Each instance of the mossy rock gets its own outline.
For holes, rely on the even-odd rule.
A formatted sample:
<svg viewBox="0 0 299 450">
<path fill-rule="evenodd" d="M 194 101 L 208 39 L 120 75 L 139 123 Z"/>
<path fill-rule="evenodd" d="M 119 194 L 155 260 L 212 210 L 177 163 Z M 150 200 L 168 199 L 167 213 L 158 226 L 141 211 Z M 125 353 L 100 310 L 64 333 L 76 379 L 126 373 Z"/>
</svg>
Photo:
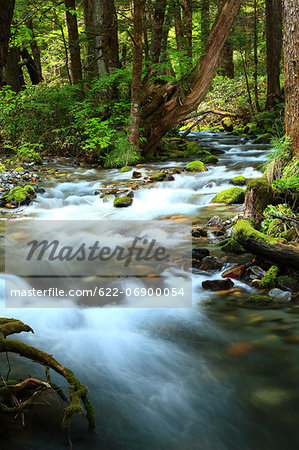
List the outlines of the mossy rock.
<svg viewBox="0 0 299 450">
<path fill-rule="evenodd" d="M 299 290 L 299 281 L 291 277 L 287 276 L 279 276 L 277 280 L 278 287 L 282 289 L 291 291 L 292 292 L 298 292 Z"/>
<path fill-rule="evenodd" d="M 215 196 L 212 200 L 213 203 L 224 203 L 229 205 L 232 204 L 237 204 L 242 203 L 244 202 L 245 194 L 245 190 L 241 188 L 237 187 L 236 187 L 226 190 L 222 191 Z"/>
<path fill-rule="evenodd" d="M 271 289 L 276 286 L 276 281 L 278 276 L 279 270 L 277 266 L 273 265 L 267 272 L 265 276 L 262 279 L 259 286 L 262 289 L 266 288 Z"/>
<path fill-rule="evenodd" d="M 232 132 L 234 128 L 232 120 L 230 117 L 225 117 L 222 121 L 222 123 L 224 130 L 231 132 Z"/>
<path fill-rule="evenodd" d="M 122 197 L 115 198 L 113 205 L 116 207 L 127 207 L 131 205 L 133 201 L 134 200 L 130 197 L 126 196 L 122 196 Z"/>
<path fill-rule="evenodd" d="M 0 162 L 0 173 L 5 173 L 7 171 L 6 167 L 2 164 Z"/>
<path fill-rule="evenodd" d="M 229 183 L 234 185 L 237 186 L 244 186 L 246 183 L 246 178 L 243 176 L 237 176 L 232 179 L 231 179 Z"/>
<path fill-rule="evenodd" d="M 132 167 L 128 166 L 125 166 L 123 167 L 118 171 L 123 172 L 128 172 L 132 170 Z"/>
<path fill-rule="evenodd" d="M 239 254 L 246 253 L 246 251 L 235 239 L 231 238 L 228 238 L 218 242 L 218 244 L 221 248 L 222 251 L 230 253 Z"/>
<path fill-rule="evenodd" d="M 218 162 L 218 158 L 214 155 L 210 155 L 200 160 L 205 164 L 216 164 Z"/>
<path fill-rule="evenodd" d="M 208 170 L 203 162 L 199 161 L 194 161 L 187 164 L 186 169 L 188 171 L 197 172 L 201 172 L 208 171 Z"/>
<path fill-rule="evenodd" d="M 27 192 L 22 188 L 18 186 L 10 190 L 10 191 L 6 197 L 6 202 L 10 203 L 13 202 L 21 203 L 25 201 L 26 201 L 29 196 Z"/>
<path fill-rule="evenodd" d="M 165 179 L 166 175 L 164 172 L 161 172 L 156 174 L 152 176 L 151 175 L 151 179 L 154 181 L 163 181 Z"/>
<path fill-rule="evenodd" d="M 30 185 L 26 185 L 24 188 L 25 191 L 30 197 L 35 196 L 35 189 Z"/>
<path fill-rule="evenodd" d="M 273 298 L 263 295 L 252 295 L 247 301 L 247 302 L 256 306 L 271 306 L 275 304 L 276 303 Z"/>
<path fill-rule="evenodd" d="M 247 123 L 245 127 L 244 126 L 244 131 L 249 134 L 254 135 L 254 134 L 258 134 L 259 130 L 257 124 L 255 123 Z"/>
<path fill-rule="evenodd" d="M 184 152 L 184 156 L 186 157 L 191 156 L 195 156 L 199 155 L 208 156 L 210 155 L 210 152 L 207 151 L 200 148 L 197 142 L 193 141 L 187 141 L 186 146 L 186 148 Z"/>
<path fill-rule="evenodd" d="M 270 133 L 267 133 L 263 134 L 256 138 L 257 139 L 253 142 L 256 144 L 266 144 L 270 143 L 272 136 Z"/>
</svg>

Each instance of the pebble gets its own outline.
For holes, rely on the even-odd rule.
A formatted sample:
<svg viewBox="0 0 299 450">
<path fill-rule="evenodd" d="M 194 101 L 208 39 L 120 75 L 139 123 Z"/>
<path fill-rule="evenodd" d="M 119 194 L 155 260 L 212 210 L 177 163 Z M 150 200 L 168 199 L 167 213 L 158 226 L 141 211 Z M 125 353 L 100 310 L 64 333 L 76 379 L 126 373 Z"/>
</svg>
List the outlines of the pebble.
<svg viewBox="0 0 299 450">
<path fill-rule="evenodd" d="M 277 288 L 275 288 L 271 290 L 270 289 L 269 296 L 272 298 L 277 301 L 282 303 L 286 303 L 290 301 L 291 299 L 291 292 L 287 291 L 283 291 Z"/>
</svg>

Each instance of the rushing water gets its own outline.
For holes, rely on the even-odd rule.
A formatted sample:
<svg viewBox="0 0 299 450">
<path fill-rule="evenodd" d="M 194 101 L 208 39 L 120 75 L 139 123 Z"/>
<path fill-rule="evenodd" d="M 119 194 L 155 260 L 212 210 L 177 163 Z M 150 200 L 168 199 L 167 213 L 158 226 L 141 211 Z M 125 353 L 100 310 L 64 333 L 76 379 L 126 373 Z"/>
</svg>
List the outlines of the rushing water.
<svg viewBox="0 0 299 450">
<path fill-rule="evenodd" d="M 259 450 L 285 450 L 298 448 L 299 395 L 298 390 L 299 363 L 297 347 L 286 343 L 281 338 L 298 332 L 298 310 L 287 307 L 278 310 L 256 311 L 236 306 L 236 302 L 255 290 L 237 281 L 237 289 L 227 297 L 201 290 L 201 282 L 210 277 L 219 278 L 221 274 L 195 273 L 193 279 L 193 309 L 59 309 L 40 309 L 2 310 L 5 316 L 19 318 L 32 326 L 36 334 L 23 336 L 24 341 L 43 349 L 74 370 L 76 374 L 89 388 L 89 396 L 95 406 L 97 429 L 95 434 L 87 434 L 85 420 L 79 416 L 73 421 L 72 432 L 74 449 L 238 450 L 242 449 Z M 258 166 L 265 160 L 267 147 L 224 134 L 193 133 L 192 138 L 199 139 L 202 148 L 223 150 L 217 165 L 209 167 L 209 172 L 175 175 L 175 182 L 156 183 L 153 188 L 136 191 L 132 207 L 120 209 L 113 208 L 112 198 L 105 202 L 93 193 L 102 184 L 107 186 L 127 180 L 131 174 L 112 170 L 74 168 L 66 161 L 57 161 L 53 164 L 56 174 L 42 184 L 47 190 L 25 210 L 26 216 L 51 219 L 157 219 L 181 215 L 203 224 L 214 214 L 230 217 L 239 213 L 240 207 L 223 207 L 209 204 L 212 198 L 220 190 L 231 187 L 228 183 L 232 177 L 242 174 L 247 177 L 258 177 Z M 23 429 L 17 422 L 8 421 L 6 430 L 0 430 L 0 449 L 66 449 L 63 435 L 59 429 L 58 406 L 37 406 L 26 418 L 27 427 Z M 14 357 L 13 362 L 14 376 L 24 375 L 24 370 L 33 375 L 42 376 L 42 369 Z M 139 169 L 147 173 L 162 167 L 184 166 L 183 162 L 145 164 Z M 248 351 L 239 354 L 230 350 L 237 341 L 247 344 Z M 199 245 L 209 246 L 212 254 L 222 253 L 214 244 L 199 240 Z M 61 384 L 61 379 L 54 375 L 52 379 Z M 230 261 L 238 261 L 241 257 L 230 257 Z M 1 358 L 1 368 L 5 367 L 5 359 Z"/>
</svg>

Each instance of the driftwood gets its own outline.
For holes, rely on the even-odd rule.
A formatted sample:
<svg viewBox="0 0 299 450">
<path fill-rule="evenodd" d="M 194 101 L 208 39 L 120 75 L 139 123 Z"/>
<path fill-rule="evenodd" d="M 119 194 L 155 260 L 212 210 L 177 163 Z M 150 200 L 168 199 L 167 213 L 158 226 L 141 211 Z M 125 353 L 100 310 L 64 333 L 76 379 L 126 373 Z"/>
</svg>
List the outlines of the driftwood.
<svg viewBox="0 0 299 450">
<path fill-rule="evenodd" d="M 291 267 L 298 269 L 299 265 L 299 247 L 292 245 L 288 245 L 284 243 L 279 239 L 268 236 L 254 229 L 250 222 L 246 220 L 238 220 L 237 224 L 234 227 L 232 237 L 249 252 L 262 257 L 279 265 Z"/>
<path fill-rule="evenodd" d="M 6 414 L 12 414 L 16 417 L 23 412 L 24 408 L 33 403 L 37 395 L 46 389 L 52 389 L 65 400 L 66 399 L 61 390 L 51 382 L 49 369 L 53 370 L 64 377 L 69 382 L 69 404 L 65 409 L 63 413 L 62 424 L 62 429 L 66 435 L 70 447 L 72 446 L 69 435 L 71 418 L 75 414 L 80 414 L 83 410 L 81 402 L 83 403 L 90 429 L 95 429 L 94 418 L 94 411 L 92 406 L 87 397 L 88 389 L 75 376 L 72 371 L 61 364 L 50 355 L 36 348 L 16 340 L 6 339 L 9 335 L 22 332 L 34 332 L 29 326 L 18 320 L 14 319 L 0 318 L 0 353 L 12 352 L 38 363 L 46 367 L 46 382 L 31 377 L 19 382 L 4 381 L 3 377 L 0 383 L 0 411 Z M 21 402 L 17 400 L 15 394 L 28 388 L 29 387 L 33 388 L 34 392 L 25 400 Z"/>
</svg>

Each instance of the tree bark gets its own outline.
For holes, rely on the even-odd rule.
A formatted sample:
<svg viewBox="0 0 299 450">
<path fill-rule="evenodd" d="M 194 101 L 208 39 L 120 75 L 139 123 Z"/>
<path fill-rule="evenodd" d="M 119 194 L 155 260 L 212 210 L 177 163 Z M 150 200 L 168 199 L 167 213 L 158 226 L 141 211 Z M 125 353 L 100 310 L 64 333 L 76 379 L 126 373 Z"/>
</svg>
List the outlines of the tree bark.
<svg viewBox="0 0 299 450">
<path fill-rule="evenodd" d="M 23 74 L 20 62 L 20 49 L 17 47 L 11 47 L 6 58 L 5 75 L 6 73 L 6 84 L 9 85 L 12 90 L 16 92 L 20 92 L 25 85 Z"/>
<path fill-rule="evenodd" d="M 6 63 L 8 51 L 8 46 L 10 35 L 10 28 L 13 16 L 15 0 L 0 0 L 0 86 L 3 82 L 3 70 Z"/>
<path fill-rule="evenodd" d="M 285 109 L 286 134 L 290 137 L 292 143 L 292 147 L 294 155 L 298 155 L 299 151 L 299 104 L 298 100 L 299 96 L 299 84 L 298 80 L 299 74 L 299 29 L 298 25 L 299 21 L 299 10 L 297 0 L 284 0 L 283 8 L 284 18 L 284 62 L 285 84 L 285 98 L 286 102 Z"/>
<path fill-rule="evenodd" d="M 282 0 L 266 0 L 266 33 L 267 55 L 267 92 L 266 109 L 270 109 L 275 105 L 275 101 L 280 98 L 280 66 L 282 46 Z"/>
<path fill-rule="evenodd" d="M 39 84 L 41 80 L 34 60 L 31 56 L 26 48 L 24 47 L 20 52 L 21 55 L 23 59 L 23 63 L 26 67 L 32 84 L 35 85 Z"/>
<path fill-rule="evenodd" d="M 139 149 L 139 137 L 140 119 L 141 97 L 142 69 L 143 50 L 142 47 L 142 34 L 143 28 L 142 24 L 143 8 L 143 0 L 134 0 L 134 12 L 133 16 L 134 34 L 133 63 L 133 71 L 131 93 L 131 102 L 130 125 L 129 135 L 128 138 L 130 143 Z"/>
<path fill-rule="evenodd" d="M 107 72 L 109 73 L 115 68 L 120 68 L 119 53 L 118 30 L 118 26 L 117 17 L 114 0 L 104 0 L 103 29 L 103 49 L 104 59 L 106 67 Z"/>
<path fill-rule="evenodd" d="M 193 70 L 190 75 L 179 82 L 173 83 L 169 82 L 156 88 L 153 93 L 152 98 L 144 107 L 142 113 L 142 126 L 144 129 L 146 140 L 142 147 L 145 154 L 150 154 L 154 152 L 161 140 L 164 134 L 174 125 L 196 109 L 205 96 L 210 87 L 217 68 L 220 52 L 227 38 L 231 28 L 239 10 L 242 0 L 227 0 L 224 5 L 211 32 L 205 48 L 204 55 Z"/>
<path fill-rule="evenodd" d="M 34 32 L 33 23 L 32 19 L 30 19 L 27 24 L 28 28 L 31 30 L 32 34 L 32 39 L 30 42 L 30 47 L 32 52 L 33 58 L 35 65 L 39 78 L 40 81 L 44 80 L 43 79 L 42 73 L 41 56 L 40 50 L 35 39 Z"/>
<path fill-rule="evenodd" d="M 71 72 L 72 80 L 73 84 L 78 84 L 82 79 L 82 70 L 81 59 L 78 30 L 77 17 L 75 13 L 76 6 L 75 5 L 75 0 L 65 0 L 66 16 L 66 20 L 68 31 L 69 42 L 70 60 Z"/>
<path fill-rule="evenodd" d="M 202 49 L 204 49 L 206 43 L 209 36 L 210 30 L 210 1 L 208 0 L 202 0 L 200 9 L 201 15 L 201 39 Z"/>
<path fill-rule="evenodd" d="M 257 111 L 260 111 L 258 93 L 258 33 L 257 26 L 258 22 L 257 15 L 257 0 L 254 0 L 254 40 L 253 44 L 254 50 L 254 70 L 253 74 L 254 82 L 254 90 L 255 106 Z"/>
<path fill-rule="evenodd" d="M 182 0 L 183 14 L 183 25 L 185 38 L 186 46 L 186 54 L 190 61 L 190 65 L 192 62 L 192 23 L 193 25 L 192 18 L 192 0 Z"/>
<path fill-rule="evenodd" d="M 161 51 L 162 40 L 163 30 L 163 26 L 165 17 L 165 13 L 167 1 L 165 0 L 156 0 L 155 5 L 153 22 L 151 40 L 151 60 L 154 64 L 159 63 L 160 59 Z"/>
<path fill-rule="evenodd" d="M 228 38 L 225 43 L 221 52 L 220 57 L 220 71 L 221 75 L 225 76 L 232 79 L 234 78 L 234 72 L 233 51 L 233 44 L 232 39 Z"/>
</svg>

